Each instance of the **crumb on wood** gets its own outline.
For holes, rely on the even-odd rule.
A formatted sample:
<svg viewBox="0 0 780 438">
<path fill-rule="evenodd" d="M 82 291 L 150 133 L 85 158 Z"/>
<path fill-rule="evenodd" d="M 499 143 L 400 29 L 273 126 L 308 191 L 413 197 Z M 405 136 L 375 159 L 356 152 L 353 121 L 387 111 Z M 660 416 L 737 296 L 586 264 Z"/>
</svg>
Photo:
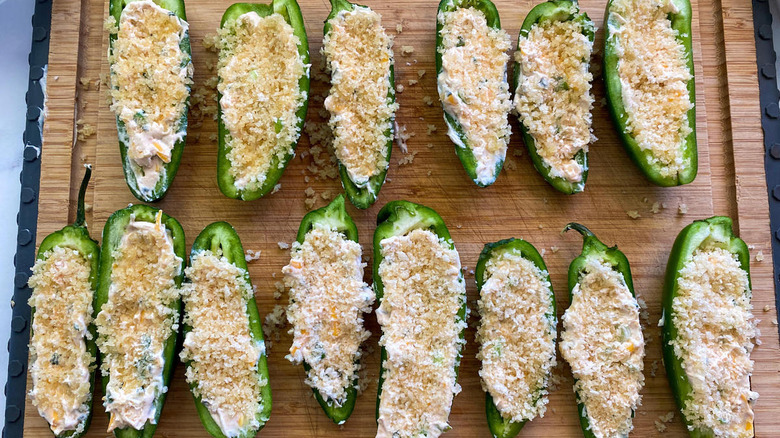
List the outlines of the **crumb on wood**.
<svg viewBox="0 0 780 438">
<path fill-rule="evenodd" d="M 422 101 L 428 106 L 432 106 L 434 102 L 432 97 L 430 96 L 423 96 Z"/>
<path fill-rule="evenodd" d="M 82 119 L 78 119 L 76 122 L 77 138 L 78 141 L 83 141 L 95 134 L 96 130 L 94 126 L 86 122 Z"/>
<path fill-rule="evenodd" d="M 678 212 L 680 215 L 684 215 L 687 214 L 688 210 L 688 208 L 686 204 L 684 203 L 680 203 L 678 207 Z"/>
<path fill-rule="evenodd" d="M 627 216 L 631 218 L 632 219 L 639 219 L 641 216 L 637 210 L 628 210 L 630 211 L 626 211 Z"/>
<path fill-rule="evenodd" d="M 283 241 L 278 241 L 277 244 L 280 250 L 287 250 L 290 248 L 290 244 L 287 243 Z"/>
<path fill-rule="evenodd" d="M 422 77 L 426 74 L 426 70 L 424 69 L 420 69 L 417 71 L 418 79 L 422 79 Z"/>
<path fill-rule="evenodd" d="M 401 52 L 402 56 L 408 56 L 414 53 L 414 47 L 409 45 L 403 45 L 405 46 L 401 46 Z"/>
<path fill-rule="evenodd" d="M 418 80 L 414 79 L 410 79 L 407 81 L 409 86 L 413 86 L 417 84 L 418 82 Z"/>
<path fill-rule="evenodd" d="M 755 260 L 758 262 L 760 262 L 764 260 L 764 256 L 762 251 L 760 250 L 756 253 L 755 258 Z"/>
<path fill-rule="evenodd" d="M 256 250 L 249 249 L 245 250 L 245 259 L 247 263 L 250 263 L 260 258 L 261 250 Z"/>
<path fill-rule="evenodd" d="M 396 32 L 399 34 L 403 32 L 403 25 L 400 23 L 399 22 L 396 26 Z"/>
<path fill-rule="evenodd" d="M 418 152 L 419 151 L 413 151 L 410 153 L 408 153 L 398 160 L 398 164 L 399 166 L 403 166 L 409 164 L 411 164 L 414 160 Z"/>
<path fill-rule="evenodd" d="M 396 92 L 399 93 L 403 93 L 405 89 L 404 85 L 399 83 L 399 84 L 396 85 Z"/>
</svg>

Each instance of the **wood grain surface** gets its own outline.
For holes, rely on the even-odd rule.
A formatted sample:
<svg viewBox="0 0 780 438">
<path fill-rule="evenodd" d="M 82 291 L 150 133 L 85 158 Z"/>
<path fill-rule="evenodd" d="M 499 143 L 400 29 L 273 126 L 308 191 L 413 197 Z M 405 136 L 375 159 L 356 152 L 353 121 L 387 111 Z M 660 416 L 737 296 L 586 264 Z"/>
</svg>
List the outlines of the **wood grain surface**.
<svg viewBox="0 0 780 438">
<path fill-rule="evenodd" d="M 493 187 L 479 189 L 467 178 L 448 138 L 436 92 L 434 57 L 436 1 L 399 0 L 391 2 L 363 1 L 382 14 L 384 27 L 395 36 L 396 79 L 405 89 L 398 95 L 397 123 L 413 136 L 407 141 L 413 163 L 398 165 L 409 157 L 395 147 L 387 181 L 375 206 L 365 211 L 348 208 L 357 223 L 364 252 L 369 255 L 377 211 L 389 200 L 406 199 L 434 207 L 446 221 L 465 267 L 470 307 L 475 308 L 476 290 L 472 271 L 483 244 L 512 236 L 527 239 L 544 254 L 558 298 L 559 312 L 567 308 L 566 273 L 569 262 L 580 252 L 580 237 L 559 234 L 566 222 L 577 221 L 589 226 L 607 245 L 617 244 L 631 262 L 637 294 L 648 306 L 643 322 L 647 343 L 645 365 L 646 385 L 632 436 L 686 436 L 663 370 L 659 327 L 661 287 L 668 252 L 678 231 L 693 220 L 720 214 L 733 216 L 738 233 L 752 247 L 753 305 L 763 335 L 752 356 L 756 362 L 752 385 L 761 394 L 756 404 L 756 437 L 776 437 L 780 428 L 780 364 L 765 179 L 751 7 L 745 0 L 692 1 L 700 173 L 693 184 L 676 188 L 657 188 L 646 181 L 624 153 L 603 104 L 604 90 L 600 75 L 600 53 L 595 53 L 594 128 L 598 141 L 591 148 L 591 170 L 585 192 L 570 197 L 556 192 L 534 171 L 513 119 L 513 140 L 504 170 Z M 75 218 L 75 188 L 85 162 L 94 163 L 95 176 L 88 195 L 88 221 L 92 235 L 99 239 L 104 222 L 113 211 L 136 201 L 125 185 L 119 159 L 115 123 L 99 78 L 107 73 L 107 34 L 102 30 L 108 4 L 97 0 L 58 0 L 54 4 L 37 241 Z M 290 256 L 277 242 L 292 242 L 305 209 L 306 188 L 314 189 L 317 208 L 342 189 L 338 180 L 316 178 L 309 168 L 312 161 L 309 137 L 302 135 L 297 156 L 281 178 L 281 191 L 258 201 L 244 202 L 224 198 L 216 187 L 216 122 L 208 116 L 193 119 L 180 171 L 166 198 L 156 205 L 183 223 L 189 245 L 206 224 L 219 220 L 230 221 L 238 231 L 246 249 L 261 250 L 260 259 L 249 264 L 261 316 L 286 303 L 287 295 L 275 300 L 273 291 Z M 303 380 L 303 370 L 283 359 L 292 341 L 285 326 L 269 336 L 273 412 L 261 437 L 365 437 L 374 435 L 379 328 L 373 315 L 367 316 L 368 326 L 372 332 L 366 364 L 367 390 L 359 397 L 354 414 L 344 426 L 336 426 L 324 415 Z M 484 397 L 477 374 L 474 311 L 470 320 L 460 377 L 463 390 L 454 400 L 447 437 L 489 437 L 484 411 Z M 561 364 L 555 371 L 562 381 L 551 394 L 547 415 L 525 425 L 523 437 L 581 437 L 569 367 Z M 191 31 L 196 92 L 204 90 L 217 56 L 205 50 L 200 41 L 215 30 L 229 1 L 187 0 L 187 11 Z M 184 379 L 182 365 L 177 367 L 158 429 L 158 437 L 206 437 Z M 313 73 L 322 70 L 322 24 L 330 9 L 327 1 L 301 1 L 312 55 Z M 533 2 L 526 0 L 496 1 L 503 25 L 513 40 Z M 46 424 L 28 400 L 25 412 L 25 437 L 51 437 Z M 323 123 L 322 99 L 328 84 L 313 79 L 308 123 Z M 107 420 L 97 391 L 90 437 L 106 437 Z M 587 0 L 580 4 L 601 29 L 605 0 Z M 78 142 L 75 127 L 77 119 L 98 129 L 96 134 Z M 671 411 L 676 414 L 663 433 L 655 426 L 660 417 Z M 403 57 L 400 46 L 412 46 L 415 52 Z M 596 46 L 602 46 L 604 30 L 598 29 Z M 656 215 L 651 210 L 654 202 L 663 206 Z M 431 107 L 423 102 L 427 95 L 435 101 Z M 627 213 L 636 211 L 640 217 L 633 219 Z"/>
</svg>

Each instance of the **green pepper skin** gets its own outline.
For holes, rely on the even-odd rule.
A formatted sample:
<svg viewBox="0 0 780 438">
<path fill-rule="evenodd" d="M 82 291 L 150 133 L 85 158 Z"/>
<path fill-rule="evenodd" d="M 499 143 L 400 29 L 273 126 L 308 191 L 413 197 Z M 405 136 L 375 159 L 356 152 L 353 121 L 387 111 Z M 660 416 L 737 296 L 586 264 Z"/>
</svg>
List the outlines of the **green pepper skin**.
<svg viewBox="0 0 780 438">
<path fill-rule="evenodd" d="M 444 117 L 449 130 L 449 135 L 455 144 L 455 151 L 470 179 L 480 187 L 485 187 L 494 183 L 503 166 L 504 160 L 500 160 L 497 164 L 490 181 L 483 183 L 478 181 L 477 170 L 477 161 L 472 151 L 462 125 L 445 110 Z M 496 29 L 501 29 L 500 19 L 497 8 L 490 0 L 441 0 L 438 7 L 437 15 L 453 11 L 460 8 L 467 8 L 472 7 L 482 12 L 485 16 L 489 27 Z M 441 32 L 444 26 L 436 19 L 436 46 L 435 61 L 437 77 L 442 71 L 442 60 L 443 40 Z M 452 137 L 457 136 L 457 140 Z"/>
<path fill-rule="evenodd" d="M 163 163 L 160 179 L 151 192 L 145 192 L 138 186 L 128 153 L 129 144 L 127 140 L 127 132 L 124 123 L 116 116 L 116 120 L 121 159 L 126 182 L 132 194 L 139 200 L 145 202 L 154 202 L 164 198 L 178 171 L 186 141 L 186 133 L 188 121 L 188 112 L 190 103 L 189 94 L 191 87 L 187 84 L 188 96 L 185 102 L 184 110 L 181 115 L 179 131 L 185 133 L 181 140 L 177 141 L 171 151 L 171 159 L 169 163 Z M 169 11 L 182 20 L 186 21 L 185 5 L 183 0 L 153 0 L 155 4 Z M 109 14 L 115 19 L 118 27 L 124 7 L 135 0 L 109 0 Z M 180 49 L 188 58 L 185 63 L 191 63 L 191 48 L 188 30 L 180 42 Z M 109 40 L 110 46 L 109 50 L 113 52 L 113 46 L 116 39 L 116 34 L 110 34 Z"/>
<path fill-rule="evenodd" d="M 118 210 L 110 216 L 104 227 L 103 234 L 103 242 L 98 277 L 98 286 L 96 298 L 95 315 L 99 313 L 103 305 L 108 301 L 111 282 L 112 266 L 114 262 L 113 253 L 119 246 L 132 215 L 137 221 L 154 222 L 159 209 L 145 205 L 133 205 L 126 208 Z M 174 279 L 176 287 L 180 287 L 183 279 L 186 255 L 185 238 L 183 229 L 177 220 L 163 212 L 161 222 L 170 232 L 173 244 L 174 253 L 181 258 L 180 273 Z M 156 411 L 154 424 L 148 421 L 141 430 L 127 428 L 114 430 L 114 435 L 118 438 L 150 438 L 154 435 L 166 397 L 166 392 L 158 396 L 154 403 Z M 165 342 L 163 353 L 165 363 L 163 367 L 163 384 L 169 388 L 173 372 L 175 355 L 177 344 L 177 333 L 173 332 Z M 106 394 L 106 388 L 110 380 L 110 376 L 104 374 L 102 378 L 103 393 Z M 180 314 L 182 300 L 178 299 L 172 306 L 177 315 Z M 100 357 L 101 362 L 106 361 L 102 351 Z"/>
<path fill-rule="evenodd" d="M 381 243 L 383 239 L 395 236 L 402 236 L 416 229 L 425 229 L 429 230 L 445 241 L 449 249 L 455 249 L 454 243 L 443 220 L 436 211 L 429 207 L 403 200 L 396 200 L 388 203 L 379 211 L 377 218 L 377 225 L 373 239 L 373 285 L 377 300 L 380 304 L 384 293 L 384 287 L 382 279 L 378 272 L 383 258 L 381 251 Z M 381 351 L 380 368 L 376 407 L 376 418 L 379 419 L 379 410 L 384 379 L 384 369 L 383 365 L 387 357 L 386 349 L 382 346 Z M 466 296 L 456 316 L 457 321 L 465 321 L 467 310 Z M 462 344 L 459 344 L 455 370 L 456 380 L 459 373 L 460 360 L 462 356 Z M 463 329 L 459 334 L 460 340 L 464 339 L 465 332 Z M 460 274 L 461 283 L 464 277 Z"/>
<path fill-rule="evenodd" d="M 706 243 L 714 243 L 736 256 L 742 269 L 747 273 L 749 286 L 752 290 L 750 282 L 749 250 L 744 241 L 734 235 L 732 228 L 732 221 L 729 217 L 716 216 L 708 219 L 695 221 L 683 229 L 677 237 L 672 248 L 667 265 L 662 299 L 663 309 L 662 319 L 663 323 L 662 335 L 663 339 L 663 360 L 668 378 L 681 416 L 689 431 L 690 436 L 696 438 L 711 438 L 715 436 L 712 430 L 699 428 L 688 420 L 682 411 L 685 403 L 691 396 L 692 388 L 680 358 L 676 356 L 670 342 L 677 338 L 677 329 L 674 324 L 673 301 L 678 292 L 678 280 L 680 271 L 690 259 L 696 250 Z"/>
<path fill-rule="evenodd" d="M 357 226 L 347 212 L 343 195 L 338 195 L 331 203 L 326 206 L 307 213 L 302 220 L 297 234 L 296 241 L 302 244 L 307 233 L 317 225 L 327 225 L 332 229 L 341 233 L 349 240 L 358 242 L 358 233 Z M 354 384 L 347 388 L 347 398 L 343 405 L 338 406 L 329 400 L 325 400 L 316 388 L 312 387 L 313 394 L 327 416 L 335 423 L 339 425 L 344 424 L 351 415 L 355 407 L 357 396 L 357 379 L 355 379 Z M 304 361 L 304 369 L 308 372 L 310 368 L 309 364 Z"/>
<path fill-rule="evenodd" d="M 571 262 L 568 272 L 568 278 L 569 300 L 573 299 L 572 291 L 579 282 L 581 277 L 584 273 L 588 258 L 595 257 L 611 265 L 612 269 L 622 274 L 625 282 L 632 296 L 635 297 L 633 282 L 628 259 L 616 246 L 608 247 L 604 244 L 586 227 L 577 223 L 569 223 L 564 227 L 563 232 L 573 229 L 583 236 L 583 248 L 581 254 Z M 586 438 L 596 438 L 592 431 L 588 417 L 584 413 L 584 405 L 578 401 L 578 410 L 581 428 Z M 632 409 L 632 419 L 635 413 Z"/>
<path fill-rule="evenodd" d="M 583 28 L 582 33 L 593 43 L 595 36 L 595 26 L 586 13 L 579 11 L 577 0 L 549 0 L 534 7 L 527 15 L 522 25 L 518 38 L 518 44 L 520 37 L 527 37 L 533 26 L 546 21 L 572 21 L 579 22 Z M 545 180 L 562 193 L 569 194 L 578 193 L 584 190 L 588 174 L 588 153 L 582 149 L 575 155 L 574 159 L 583 169 L 582 179 L 578 182 L 571 182 L 562 177 L 552 176 L 550 167 L 539 154 L 533 136 L 529 134 L 527 127 L 519 120 L 522 137 L 530 155 L 533 165 Z M 513 75 L 512 88 L 516 91 L 520 81 L 520 64 L 515 61 Z"/>
<path fill-rule="evenodd" d="M 484 275 L 487 262 L 493 257 L 505 253 L 517 253 L 534 264 L 537 268 L 546 273 L 548 270 L 542 257 L 533 245 L 526 241 L 521 239 L 510 238 L 485 245 L 479 257 L 475 270 L 475 276 L 478 293 L 482 290 L 485 280 Z M 494 438 L 513 438 L 517 436 L 527 421 L 517 423 L 504 418 L 496 406 L 490 393 L 486 390 L 486 414 L 488 426 Z M 552 297 L 548 313 L 553 317 L 557 327 L 557 307 L 554 293 L 551 286 Z M 547 282 L 551 284 L 549 274 L 546 277 Z"/>
<path fill-rule="evenodd" d="M 97 241 L 90 237 L 85 221 L 85 210 L 84 203 L 86 190 L 91 176 L 91 168 L 88 164 L 78 194 L 77 218 L 75 222 L 45 237 L 41 243 L 37 253 L 36 260 L 43 260 L 47 259 L 46 253 L 58 247 L 70 248 L 78 252 L 90 262 L 90 272 L 89 279 L 91 290 L 96 292 L 98 285 L 98 273 L 100 257 L 100 248 Z M 90 394 L 86 403 L 89 408 L 88 416 L 83 422 L 84 426 L 82 432 L 76 434 L 75 430 L 67 431 L 55 436 L 59 438 L 79 438 L 86 434 L 89 429 L 93 413 L 92 406 L 92 396 L 94 392 L 96 369 L 91 372 L 90 379 Z M 88 329 L 92 339 L 85 339 L 86 350 L 92 357 L 97 358 L 97 351 L 96 342 L 97 334 L 94 324 L 90 324 Z M 34 321 L 35 313 L 35 307 L 31 307 L 31 321 Z M 31 322 L 30 331 L 30 339 L 33 339 L 33 330 Z M 95 307 L 95 299 L 93 295 L 93 310 Z"/>
<path fill-rule="evenodd" d="M 386 178 L 387 167 L 378 174 L 371 177 L 366 185 L 361 187 L 355 184 L 351 179 L 345 166 L 339 160 L 339 172 L 343 187 L 348 198 L 353 205 L 360 209 L 366 209 L 375 203 Z M 331 27 L 329 21 L 334 18 L 342 11 L 349 11 L 353 10 L 355 6 L 366 7 L 361 5 L 351 3 L 346 0 L 331 0 L 332 9 L 325 22 L 324 29 L 324 35 L 328 34 Z M 384 133 L 388 139 L 384 155 L 384 159 L 389 163 L 390 162 L 393 143 L 394 139 L 394 116 L 392 117 L 390 128 Z M 387 97 L 390 104 L 394 104 L 396 100 L 395 91 L 394 62 L 390 63 L 389 85 Z"/>
<path fill-rule="evenodd" d="M 252 284 L 249 274 L 243 246 L 235 229 L 228 222 L 214 222 L 206 227 L 198 236 L 192 245 L 190 260 L 199 253 L 208 250 L 215 254 L 221 254 L 233 265 L 244 271 L 244 280 L 250 285 Z M 256 419 L 261 423 L 259 428 L 245 430 L 237 437 L 242 438 L 253 438 L 269 419 L 272 406 L 272 400 L 270 383 L 266 383 L 257 395 L 263 407 L 262 411 L 256 414 Z M 206 431 L 215 438 L 227 438 L 204 405 L 200 396 L 195 395 L 196 391 L 196 383 L 189 383 L 190 389 L 193 395 L 198 415 Z M 254 342 L 264 342 L 262 323 L 254 296 L 248 301 L 245 311 L 249 319 L 250 334 Z M 260 356 L 257 366 L 257 373 L 266 382 L 270 382 L 266 354 Z M 183 324 L 183 338 L 193 329 L 187 324 Z M 187 360 L 184 365 L 188 368 L 192 365 Z"/>
<path fill-rule="evenodd" d="M 630 158 L 651 182 L 659 186 L 667 187 L 687 184 L 693 181 L 697 174 L 698 160 L 695 121 L 696 123 L 694 66 L 693 61 L 691 20 L 692 12 L 689 0 L 671 0 L 680 12 L 668 16 L 671 21 L 671 26 L 676 32 L 676 39 L 685 49 L 686 62 L 692 78 L 687 85 L 690 101 L 695 104 L 687 113 L 691 133 L 686 139 L 683 147 L 683 159 L 691 163 L 675 176 L 662 176 L 660 166 L 652 162 L 653 156 L 651 152 L 642 150 L 628 128 L 628 115 L 623 104 L 621 82 L 617 67 L 619 58 L 615 36 L 612 29 L 618 26 L 611 14 L 613 0 L 609 0 L 606 7 L 604 23 L 605 39 L 603 75 L 606 88 L 607 106 L 622 143 Z"/>
<path fill-rule="evenodd" d="M 294 150 L 297 145 L 297 139 L 292 146 L 293 152 L 287 154 L 281 159 L 274 155 L 262 186 L 254 190 L 240 190 L 235 185 L 235 180 L 230 172 L 231 163 L 227 155 L 230 151 L 227 145 L 228 131 L 224 124 L 221 105 L 218 105 L 218 149 L 217 180 L 221 193 L 230 198 L 248 201 L 258 199 L 272 191 L 294 155 Z M 308 41 L 302 14 L 299 6 L 296 0 L 273 0 L 270 4 L 236 3 L 227 8 L 221 19 L 220 27 L 224 28 L 228 21 L 234 20 L 247 12 L 255 12 L 261 17 L 266 17 L 278 12 L 293 29 L 293 33 L 299 38 L 298 53 L 305 65 L 310 64 Z M 300 136 L 306 117 L 308 105 L 308 95 L 310 87 L 310 68 L 305 68 L 304 73 L 299 79 L 298 83 L 300 91 L 306 94 L 303 104 L 296 112 L 299 122 L 296 128 Z M 221 103 L 222 94 L 218 92 L 218 98 Z"/>
</svg>

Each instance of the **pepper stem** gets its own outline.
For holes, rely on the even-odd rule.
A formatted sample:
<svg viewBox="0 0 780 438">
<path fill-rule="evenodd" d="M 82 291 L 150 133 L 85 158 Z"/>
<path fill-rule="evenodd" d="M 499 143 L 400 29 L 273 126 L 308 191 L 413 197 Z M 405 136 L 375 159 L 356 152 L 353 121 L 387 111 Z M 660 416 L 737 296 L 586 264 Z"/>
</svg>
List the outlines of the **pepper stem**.
<svg viewBox="0 0 780 438">
<path fill-rule="evenodd" d="M 91 164 L 85 164 L 85 172 L 79 191 L 78 195 L 77 208 L 77 213 L 76 220 L 73 226 L 80 227 L 85 227 L 85 195 L 88 185 L 89 181 L 91 177 L 92 169 Z"/>
<path fill-rule="evenodd" d="M 570 230 L 574 230 L 581 234 L 584 237 L 595 237 L 594 233 L 589 230 L 588 228 L 581 224 L 572 222 L 565 226 L 561 233 L 563 233 Z"/>
</svg>

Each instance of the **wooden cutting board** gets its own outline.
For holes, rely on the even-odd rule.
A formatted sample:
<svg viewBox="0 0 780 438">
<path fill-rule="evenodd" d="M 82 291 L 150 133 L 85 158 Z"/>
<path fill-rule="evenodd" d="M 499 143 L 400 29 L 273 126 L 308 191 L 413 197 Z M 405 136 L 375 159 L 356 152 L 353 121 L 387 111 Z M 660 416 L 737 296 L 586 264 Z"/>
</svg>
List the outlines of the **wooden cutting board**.
<svg viewBox="0 0 780 438">
<path fill-rule="evenodd" d="M 686 436 L 662 367 L 658 322 L 663 272 L 670 247 L 678 231 L 693 220 L 718 214 L 731 216 L 741 237 L 751 246 L 755 312 L 763 335 L 752 356 L 756 363 L 752 385 L 761 394 L 755 407 L 757 436 L 775 436 L 780 427 L 780 355 L 771 262 L 770 240 L 751 8 L 745 0 L 692 1 L 700 172 L 694 183 L 680 188 L 655 188 L 642 177 L 619 144 L 603 103 L 604 89 L 600 76 L 600 53 L 596 54 L 594 128 L 598 141 L 591 149 L 591 173 L 585 192 L 569 197 L 554 191 L 533 169 L 516 125 L 505 168 L 493 187 L 477 188 L 466 176 L 447 136 L 436 92 L 434 58 L 436 1 L 397 0 L 392 2 L 368 1 L 369 5 L 382 14 L 386 30 L 395 35 L 397 83 L 404 85 L 396 122 L 409 133 L 408 154 L 416 154 L 412 163 L 401 166 L 398 161 L 410 159 L 396 146 L 386 184 L 376 205 L 366 211 L 348 208 L 358 224 L 364 251 L 369 255 L 376 214 L 383 204 L 394 199 L 407 199 L 436 208 L 448 225 L 467 271 L 469 302 L 473 309 L 477 293 L 472 272 L 483 244 L 512 236 L 526 238 L 545 254 L 561 313 L 568 307 L 565 278 L 569 262 L 580 252 L 581 238 L 559 232 L 569 220 L 586 224 L 607 244 L 616 244 L 629 256 L 638 295 L 647 305 L 647 318 L 643 320 L 647 342 L 643 402 L 635 418 L 633 437 L 660 436 L 656 421 L 670 411 L 676 413 L 664 436 Z M 75 189 L 85 162 L 94 163 L 95 177 L 88 195 L 90 231 L 97 238 L 107 218 L 115 210 L 135 202 L 122 177 L 113 115 L 106 104 L 105 86 L 98 87 L 100 75 L 107 74 L 107 35 L 102 28 L 108 2 L 97 0 L 59 0 L 54 3 L 37 241 L 75 218 Z M 286 303 L 287 295 L 274 299 L 275 284 L 290 256 L 277 242 L 290 243 L 305 212 L 306 188 L 313 188 L 316 208 L 342 189 L 338 180 L 316 178 L 310 170 L 310 140 L 303 134 L 297 156 L 282 177 L 280 191 L 255 202 L 231 201 L 220 194 L 216 184 L 216 124 L 209 115 L 193 120 L 181 169 L 167 197 L 157 205 L 183 223 L 189 245 L 206 224 L 225 219 L 237 228 L 246 249 L 262 251 L 260 259 L 249 264 L 261 316 Z M 373 334 L 366 362 L 368 385 L 347 425 L 335 426 L 321 411 L 304 382 L 304 371 L 283 359 L 292 341 L 286 327 L 271 335 L 270 364 L 274 411 L 261 436 L 365 437 L 374 435 L 379 329 L 372 314 L 366 319 Z M 460 376 L 463 391 L 454 400 L 447 437 L 488 436 L 474 338 L 476 316 L 472 314 Z M 556 371 L 563 382 L 552 393 L 546 416 L 527 424 L 523 436 L 581 437 L 569 367 L 561 365 Z M 187 11 L 191 29 L 196 91 L 204 90 L 216 57 L 204 49 L 200 41 L 215 30 L 229 1 L 187 0 Z M 157 436 L 205 436 L 180 366 L 176 370 Z M 315 79 L 321 68 L 322 24 L 330 8 L 326 1 L 303 0 L 301 4 L 308 31 Z M 530 0 L 496 1 L 505 28 L 515 39 L 524 16 L 534 6 Z M 50 437 L 47 426 L 28 401 L 25 412 L 25 436 Z M 328 86 L 314 79 L 308 122 L 323 123 L 322 97 Z M 90 437 L 106 436 L 107 420 L 97 393 Z M 605 0 L 587 0 L 580 4 L 601 29 Z M 79 141 L 74 130 L 77 119 L 96 128 L 96 134 Z M 403 57 L 400 46 L 413 46 L 414 52 Z M 598 29 L 597 48 L 603 43 L 603 30 Z M 651 210 L 654 203 L 663 206 L 656 215 Z M 427 95 L 435 101 L 432 107 L 423 102 Z"/>
</svg>

